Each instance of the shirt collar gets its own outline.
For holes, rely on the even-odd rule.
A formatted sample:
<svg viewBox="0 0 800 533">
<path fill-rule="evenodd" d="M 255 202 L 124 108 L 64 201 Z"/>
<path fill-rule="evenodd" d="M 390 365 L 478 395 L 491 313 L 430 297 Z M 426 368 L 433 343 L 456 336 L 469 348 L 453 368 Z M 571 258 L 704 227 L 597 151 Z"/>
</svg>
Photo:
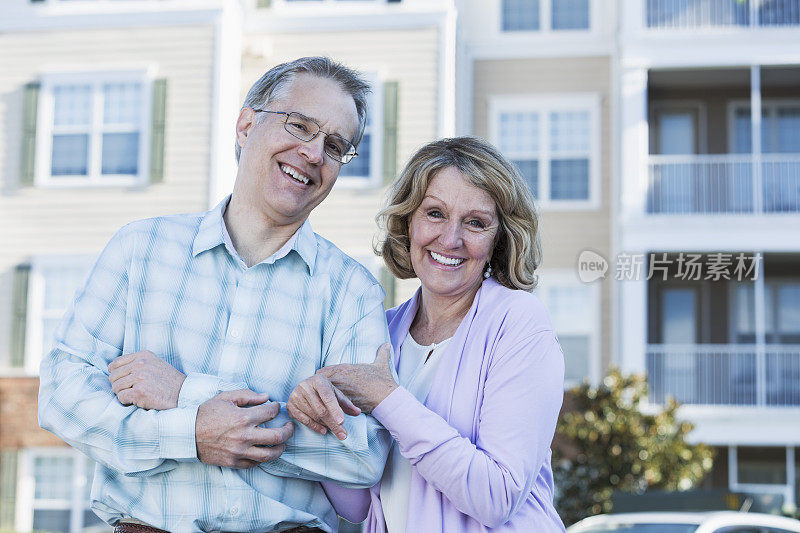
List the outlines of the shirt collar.
<svg viewBox="0 0 800 533">
<path fill-rule="evenodd" d="M 224 222 L 223 214 L 232 196 L 229 195 L 215 207 L 203 216 L 193 244 L 193 255 L 196 256 L 201 253 L 221 245 L 225 245 L 230 254 L 238 258 L 238 254 L 234 249 Z M 306 219 L 302 225 L 278 251 L 262 262 L 270 264 L 284 257 L 294 249 L 306 264 L 310 275 L 314 275 L 317 252 L 317 241 L 308 219 Z"/>
</svg>

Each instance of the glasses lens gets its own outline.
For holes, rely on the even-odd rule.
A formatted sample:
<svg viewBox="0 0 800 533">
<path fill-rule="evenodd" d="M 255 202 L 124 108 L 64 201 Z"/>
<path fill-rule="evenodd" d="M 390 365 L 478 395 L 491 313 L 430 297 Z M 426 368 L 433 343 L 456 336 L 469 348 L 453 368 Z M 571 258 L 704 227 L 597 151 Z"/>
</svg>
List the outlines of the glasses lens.
<svg viewBox="0 0 800 533">
<path fill-rule="evenodd" d="M 355 147 L 347 140 L 337 135 L 334 134 L 326 136 L 325 152 L 338 161 L 345 163 L 351 159 L 355 153 Z"/>
<path fill-rule="evenodd" d="M 309 141 L 315 137 L 319 131 L 319 126 L 312 120 L 305 116 L 295 112 L 291 112 L 286 118 L 285 129 L 294 136 L 304 141 Z"/>
</svg>

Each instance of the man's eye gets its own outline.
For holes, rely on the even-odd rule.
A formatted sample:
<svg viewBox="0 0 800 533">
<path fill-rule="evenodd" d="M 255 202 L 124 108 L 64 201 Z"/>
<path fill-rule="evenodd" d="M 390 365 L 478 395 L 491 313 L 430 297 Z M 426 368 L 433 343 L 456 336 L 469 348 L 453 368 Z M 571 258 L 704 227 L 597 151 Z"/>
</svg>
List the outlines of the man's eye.
<svg viewBox="0 0 800 533">
<path fill-rule="evenodd" d="M 299 132 L 306 133 L 308 132 L 308 128 L 306 124 L 299 122 L 288 122 L 289 126 L 293 129 Z"/>
<path fill-rule="evenodd" d="M 338 143 L 332 141 L 326 143 L 326 151 L 335 156 L 340 157 L 344 155 L 344 150 L 342 146 Z"/>
</svg>

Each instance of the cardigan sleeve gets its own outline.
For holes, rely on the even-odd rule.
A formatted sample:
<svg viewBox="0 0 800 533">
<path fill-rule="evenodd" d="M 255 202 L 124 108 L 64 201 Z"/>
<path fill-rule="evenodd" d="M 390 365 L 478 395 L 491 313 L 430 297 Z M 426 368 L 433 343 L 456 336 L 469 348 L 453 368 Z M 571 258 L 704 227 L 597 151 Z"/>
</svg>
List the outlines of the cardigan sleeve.
<svg viewBox="0 0 800 533">
<path fill-rule="evenodd" d="M 389 431 L 398 444 L 400 452 L 415 466 L 418 472 L 429 484 L 442 493 L 457 509 L 489 527 L 496 527 L 507 522 L 524 503 L 534 484 L 539 472 L 548 458 L 557 418 L 563 398 L 563 355 L 553 330 L 546 330 L 530 334 L 508 346 L 498 343 L 485 380 L 476 443 L 462 436 L 439 415 L 427 408 L 402 387 L 394 390 L 372 413 Z"/>
</svg>

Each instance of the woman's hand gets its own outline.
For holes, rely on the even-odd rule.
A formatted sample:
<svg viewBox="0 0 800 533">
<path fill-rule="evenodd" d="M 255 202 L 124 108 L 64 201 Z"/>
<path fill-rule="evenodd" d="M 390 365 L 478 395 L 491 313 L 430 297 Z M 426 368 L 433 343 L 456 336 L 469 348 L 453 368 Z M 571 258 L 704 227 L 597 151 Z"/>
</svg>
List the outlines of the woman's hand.
<svg viewBox="0 0 800 533">
<path fill-rule="evenodd" d="M 325 376 L 335 388 L 342 393 L 356 406 L 364 413 L 370 413 L 393 391 L 398 387 L 391 372 L 391 358 L 392 350 L 391 345 L 387 343 L 379 348 L 375 361 L 370 364 L 343 364 L 324 367 L 318 370 L 316 374 Z"/>
<path fill-rule="evenodd" d="M 288 414 L 317 433 L 325 434 L 329 428 L 341 441 L 348 436 L 343 426 L 345 413 L 355 416 L 361 413 L 360 409 L 356 406 L 322 374 L 317 373 L 298 384 L 291 394 L 286 405 Z"/>
</svg>

